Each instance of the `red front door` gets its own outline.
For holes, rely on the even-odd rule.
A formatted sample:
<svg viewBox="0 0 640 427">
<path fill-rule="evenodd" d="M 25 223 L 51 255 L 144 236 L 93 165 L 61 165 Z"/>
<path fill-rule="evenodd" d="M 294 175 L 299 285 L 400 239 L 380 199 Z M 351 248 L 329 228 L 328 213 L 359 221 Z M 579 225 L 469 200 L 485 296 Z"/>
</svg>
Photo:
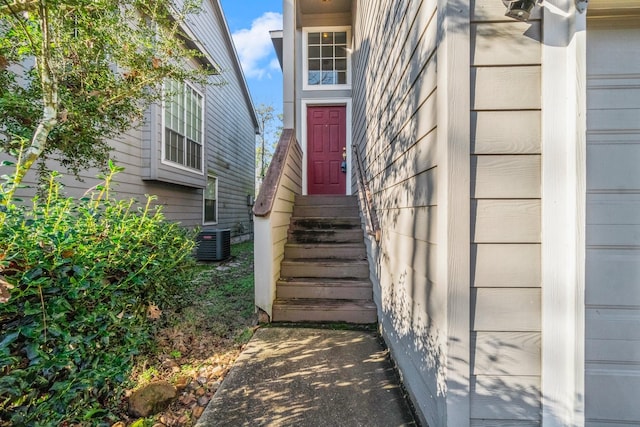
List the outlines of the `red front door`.
<svg viewBox="0 0 640 427">
<path fill-rule="evenodd" d="M 346 154 L 346 106 L 315 106 L 307 108 L 307 138 L 308 194 L 346 194 L 346 170 L 343 166 L 343 153 Z"/>
</svg>

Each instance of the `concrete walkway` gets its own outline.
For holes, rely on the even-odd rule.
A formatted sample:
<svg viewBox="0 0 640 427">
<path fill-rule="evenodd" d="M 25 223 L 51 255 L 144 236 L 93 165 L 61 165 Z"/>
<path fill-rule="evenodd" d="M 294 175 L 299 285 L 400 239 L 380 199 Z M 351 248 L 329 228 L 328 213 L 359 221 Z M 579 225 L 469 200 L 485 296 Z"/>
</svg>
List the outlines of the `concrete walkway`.
<svg viewBox="0 0 640 427">
<path fill-rule="evenodd" d="M 228 426 L 343 426 L 387 427 L 416 425 L 389 361 L 388 353 L 381 345 L 374 333 L 366 331 L 336 330 L 287 327 L 266 327 L 257 331 L 216 393 L 195 427 Z"/>
</svg>

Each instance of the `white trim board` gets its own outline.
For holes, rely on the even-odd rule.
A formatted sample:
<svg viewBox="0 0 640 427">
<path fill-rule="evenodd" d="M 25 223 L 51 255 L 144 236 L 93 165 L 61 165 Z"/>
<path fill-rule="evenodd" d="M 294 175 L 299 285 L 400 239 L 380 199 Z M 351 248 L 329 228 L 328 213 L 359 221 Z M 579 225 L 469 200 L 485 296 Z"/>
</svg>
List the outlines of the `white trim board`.
<svg viewBox="0 0 640 427">
<path fill-rule="evenodd" d="M 584 241 L 585 208 L 584 204 L 585 174 L 585 131 L 586 43 L 586 14 L 576 13 L 574 0 L 547 0 L 555 7 L 544 7 L 542 59 L 542 254 L 542 423 L 545 427 L 576 426 L 584 425 Z"/>
</svg>

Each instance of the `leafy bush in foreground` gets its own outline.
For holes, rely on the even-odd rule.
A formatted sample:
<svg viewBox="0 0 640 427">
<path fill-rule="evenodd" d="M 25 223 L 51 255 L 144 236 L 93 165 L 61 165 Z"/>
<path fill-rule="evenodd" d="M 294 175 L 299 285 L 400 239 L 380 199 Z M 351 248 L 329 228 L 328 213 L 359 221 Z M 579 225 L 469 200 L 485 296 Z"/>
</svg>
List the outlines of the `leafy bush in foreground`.
<svg viewBox="0 0 640 427">
<path fill-rule="evenodd" d="M 60 185 L 52 175 L 42 198 L 34 197 L 32 208 L 0 199 L 0 425 L 55 425 L 108 423 L 112 410 L 119 403 L 135 355 L 149 342 L 151 322 L 156 306 L 163 308 L 170 304 L 174 293 L 193 271 L 193 236 L 176 224 L 165 221 L 160 210 L 151 208 L 151 196 L 144 207 L 137 207 L 133 201 L 116 201 L 109 198 L 109 181 L 120 169 L 110 163 L 110 174 L 92 196 L 78 200 L 61 197 Z"/>
</svg>

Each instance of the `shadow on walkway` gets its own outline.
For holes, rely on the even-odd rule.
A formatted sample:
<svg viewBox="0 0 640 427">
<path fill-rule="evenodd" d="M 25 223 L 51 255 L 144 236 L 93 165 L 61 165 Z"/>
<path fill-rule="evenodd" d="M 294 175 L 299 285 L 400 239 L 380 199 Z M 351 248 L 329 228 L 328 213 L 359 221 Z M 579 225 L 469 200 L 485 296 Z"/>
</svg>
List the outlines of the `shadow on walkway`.
<svg viewBox="0 0 640 427">
<path fill-rule="evenodd" d="M 368 331 L 335 330 L 287 327 L 267 327 L 257 331 L 212 399 L 196 427 L 227 426 L 362 426 L 373 427 L 416 426 L 415 422 L 389 359 L 388 352 L 381 344 L 376 334 Z"/>
</svg>

